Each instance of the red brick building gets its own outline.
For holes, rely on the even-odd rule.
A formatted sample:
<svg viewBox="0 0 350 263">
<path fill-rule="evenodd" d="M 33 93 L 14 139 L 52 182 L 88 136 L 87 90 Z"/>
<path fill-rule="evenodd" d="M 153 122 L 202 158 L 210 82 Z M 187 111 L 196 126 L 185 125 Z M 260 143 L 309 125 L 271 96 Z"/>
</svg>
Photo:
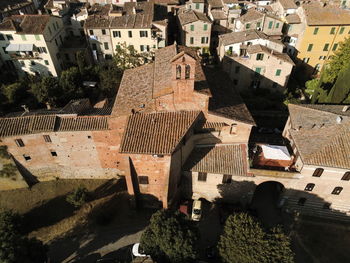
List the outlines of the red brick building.
<svg viewBox="0 0 350 263">
<path fill-rule="evenodd" d="M 20 166 L 40 180 L 49 179 L 53 177 L 78 178 L 108 178 L 125 175 L 129 193 L 146 200 L 160 201 L 165 208 L 176 200 L 182 183 L 183 166 L 195 147 L 207 144 L 215 148 L 218 144 L 237 145 L 243 152 L 242 157 L 236 160 L 247 162 L 246 152 L 249 135 L 254 122 L 248 110 L 226 74 L 214 68 L 203 68 L 199 57 L 194 50 L 181 46 L 173 45 L 156 51 L 154 62 L 134 69 L 126 70 L 113 106 L 107 104 L 101 108 L 94 108 L 83 100 L 73 102 L 62 110 L 26 113 L 22 116 L 14 116 L 0 119 L 0 145 L 7 145 L 9 151 Z M 247 174 L 247 165 L 241 165 L 240 173 Z"/>
</svg>

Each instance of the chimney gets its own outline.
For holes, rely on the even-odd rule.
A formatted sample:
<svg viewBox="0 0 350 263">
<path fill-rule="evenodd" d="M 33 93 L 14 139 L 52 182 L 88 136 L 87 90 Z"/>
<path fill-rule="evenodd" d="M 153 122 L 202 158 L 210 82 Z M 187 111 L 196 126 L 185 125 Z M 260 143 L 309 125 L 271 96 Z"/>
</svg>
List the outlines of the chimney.
<svg viewBox="0 0 350 263">
<path fill-rule="evenodd" d="M 349 106 L 344 106 L 342 110 L 342 112 L 347 112 L 349 108 Z"/>
<path fill-rule="evenodd" d="M 336 122 L 339 124 L 341 124 L 343 119 L 341 116 L 339 116 L 336 118 Z"/>
<path fill-rule="evenodd" d="M 132 9 L 132 14 L 136 14 L 136 8 L 134 6 Z"/>
<path fill-rule="evenodd" d="M 38 10 L 38 14 L 41 15 L 42 15 L 42 12 L 39 8 Z"/>
</svg>

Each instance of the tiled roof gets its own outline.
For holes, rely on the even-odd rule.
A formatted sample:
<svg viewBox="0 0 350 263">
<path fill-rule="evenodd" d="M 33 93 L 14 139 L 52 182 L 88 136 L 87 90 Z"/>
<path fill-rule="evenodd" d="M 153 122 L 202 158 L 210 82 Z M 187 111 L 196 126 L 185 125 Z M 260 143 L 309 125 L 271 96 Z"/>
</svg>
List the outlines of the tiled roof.
<svg viewBox="0 0 350 263">
<path fill-rule="evenodd" d="M 228 45 L 236 43 L 240 43 L 246 41 L 257 39 L 269 39 L 269 37 L 267 35 L 260 31 L 256 30 L 246 30 L 248 31 L 233 32 L 221 35 L 219 37 L 223 45 Z"/>
<path fill-rule="evenodd" d="M 301 22 L 301 20 L 298 14 L 290 14 L 285 17 L 285 18 L 289 25 L 290 24 L 300 24 Z"/>
<path fill-rule="evenodd" d="M 108 117 L 102 116 L 93 116 L 89 117 L 85 116 L 80 116 L 82 117 L 70 117 L 58 118 L 57 121 L 57 131 L 84 131 L 103 130 L 107 130 L 108 128 Z"/>
<path fill-rule="evenodd" d="M 172 154 L 185 135 L 194 123 L 200 117 L 200 112 L 194 111 L 180 111 L 176 112 L 163 112 L 146 114 L 140 113 L 129 116 L 120 147 L 120 153 L 141 154 L 152 154 L 167 155 Z"/>
<path fill-rule="evenodd" d="M 302 7 L 304 9 L 306 21 L 307 24 L 312 26 L 315 25 L 350 25 L 350 12 L 348 11 L 332 5 L 333 6 L 326 5 L 323 7 L 320 2 L 315 1 L 310 3 L 303 4 Z"/>
<path fill-rule="evenodd" d="M 203 126 L 202 128 L 204 129 L 208 129 L 221 130 L 222 127 L 229 126 L 226 123 L 222 122 L 210 122 L 206 121 Z"/>
<path fill-rule="evenodd" d="M 113 18 L 97 15 L 93 15 L 91 16 L 90 16 L 85 20 L 84 27 L 88 29 L 103 28 L 109 28 L 111 23 L 111 19 Z"/>
<path fill-rule="evenodd" d="M 10 118 L 0 118 L 0 137 L 6 137 L 38 133 L 42 132 L 67 131 L 98 130 L 103 130 L 108 129 L 107 117 L 102 116 L 80 117 L 60 117 L 56 115 L 47 115 L 37 116 L 33 116 L 20 117 Z"/>
<path fill-rule="evenodd" d="M 257 53 L 262 52 L 275 57 L 283 61 L 291 64 L 294 65 L 294 64 L 293 60 L 289 57 L 289 55 L 285 53 L 281 53 L 273 50 L 265 46 L 261 45 L 252 45 L 247 48 L 248 53 L 253 54 Z"/>
<path fill-rule="evenodd" d="M 342 115 L 342 122 L 350 122 L 350 107 L 347 111 L 343 112 L 344 105 L 326 105 L 298 104 L 300 105 L 293 104 L 289 104 L 288 107 L 291 121 L 291 125 L 293 129 L 305 129 L 318 128 L 323 127 L 332 126 L 337 123 L 337 117 Z"/>
<path fill-rule="evenodd" d="M 332 126 L 317 128 L 317 127 L 306 130 L 289 130 L 304 164 L 319 166 L 323 166 L 350 169 L 350 123 L 348 122 L 343 124 L 336 124 Z"/>
<path fill-rule="evenodd" d="M 278 0 L 284 9 L 297 9 L 297 6 L 293 0 Z"/>
<path fill-rule="evenodd" d="M 289 104 L 288 106 L 290 115 L 291 125 L 290 133 L 303 162 L 310 165 L 334 167 L 341 168 L 350 169 L 350 109 L 344 112 L 343 113 L 344 105 L 297 105 Z"/>
<path fill-rule="evenodd" d="M 208 4 L 213 8 L 221 8 L 223 7 L 222 0 L 208 0 Z"/>
<path fill-rule="evenodd" d="M 213 146 L 196 146 L 185 163 L 184 169 L 188 171 L 198 172 L 202 172 L 218 174 L 225 174 L 243 176 L 247 175 L 247 158 L 245 145 L 217 145 Z"/>
<path fill-rule="evenodd" d="M 5 18 L 3 23 L 0 24 L 0 30 L 16 30 L 17 33 L 22 34 L 42 34 L 51 17 L 50 15 L 13 15 L 13 16 Z"/>
<path fill-rule="evenodd" d="M 243 24 L 249 22 L 256 21 L 254 20 L 262 19 L 264 15 L 264 14 L 252 8 L 250 8 L 244 15 L 240 16 L 237 20 L 241 21 Z"/>
<path fill-rule="evenodd" d="M 215 9 L 211 11 L 211 13 L 214 19 L 217 20 L 223 20 L 227 19 L 227 16 L 223 10 L 215 10 Z"/>
<path fill-rule="evenodd" d="M 238 121 L 252 125 L 255 125 L 255 122 L 250 113 L 248 109 L 237 91 L 233 88 L 234 86 L 228 75 L 224 72 L 218 69 L 206 68 L 205 73 L 212 95 L 209 101 L 209 112 L 216 115 Z"/>
<path fill-rule="evenodd" d="M 152 93 L 154 66 L 153 64 L 148 64 L 132 69 L 126 70 L 123 75 L 121 83 L 118 91 L 113 110 L 114 113 L 118 115 L 127 115 L 131 114 L 132 110 L 138 111 L 147 112 L 151 111 L 154 107 L 154 103 L 152 103 Z"/>
<path fill-rule="evenodd" d="M 172 93 L 173 92 L 171 84 L 172 79 L 171 64 L 171 60 L 177 55 L 183 52 L 196 59 L 195 78 L 195 91 L 210 96 L 210 91 L 208 87 L 202 67 L 200 63 L 200 59 L 195 50 L 182 46 L 172 45 L 155 51 L 155 58 L 154 63 L 149 64 L 136 68 L 125 71 L 117 95 L 113 112 L 118 115 L 126 115 L 130 114 L 132 110 L 140 112 L 151 112 L 154 108 L 154 99 L 160 96 Z"/>
<path fill-rule="evenodd" d="M 184 25 L 198 21 L 206 22 L 207 23 L 211 23 L 211 22 L 208 17 L 204 14 L 203 13 L 197 12 L 191 9 L 185 9 L 180 11 L 179 10 L 178 18 L 180 22 L 180 23 L 183 27 Z"/>
<path fill-rule="evenodd" d="M 46 116 L 30 116 L 26 117 L 4 118 L 0 118 L 0 137 L 5 137 L 35 133 L 42 132 L 54 131 L 56 119 L 56 116 L 48 115 Z"/>
</svg>

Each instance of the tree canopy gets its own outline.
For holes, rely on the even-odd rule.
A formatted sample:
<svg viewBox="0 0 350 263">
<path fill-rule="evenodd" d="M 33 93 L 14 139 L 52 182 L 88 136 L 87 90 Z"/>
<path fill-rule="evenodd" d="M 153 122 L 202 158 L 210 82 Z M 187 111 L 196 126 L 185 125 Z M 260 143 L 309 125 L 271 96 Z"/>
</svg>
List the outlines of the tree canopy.
<svg viewBox="0 0 350 263">
<path fill-rule="evenodd" d="M 199 236 L 197 229 L 193 224 L 193 222 L 186 219 L 184 215 L 177 211 L 175 212 L 168 210 L 161 210 L 154 213 L 150 221 L 150 225 L 146 229 L 141 238 L 141 247 L 144 249 L 145 253 L 150 255 L 161 262 L 186 262 L 195 259 L 197 255 L 196 247 Z"/>
<path fill-rule="evenodd" d="M 316 86 L 313 93 L 311 103 L 345 103 L 350 100 L 350 92 L 346 84 L 350 81 L 350 74 L 349 76 L 350 68 L 350 37 L 339 43 L 339 49 L 335 53 L 335 54 L 330 60 L 324 67 L 321 73 L 321 76 L 318 82 L 314 81 L 313 83 L 307 82 L 308 83 Z"/>
<path fill-rule="evenodd" d="M 21 234 L 22 226 L 22 218 L 17 214 L 10 211 L 2 211 L 0 214 L 0 262 L 3 263 L 16 263 L 20 262 L 27 263 L 42 263 L 46 262 L 47 258 L 46 254 L 47 250 L 46 246 L 43 245 L 42 242 L 36 239 L 30 239 L 25 236 Z"/>
<path fill-rule="evenodd" d="M 247 213 L 239 213 L 230 216 L 226 221 L 223 233 L 220 238 L 218 246 L 219 253 L 223 261 L 227 263 L 262 263 L 266 262 L 273 263 L 292 263 L 294 255 L 290 247 L 290 238 L 284 234 L 281 228 L 275 228 L 271 230 L 265 230 L 258 221 Z"/>
<path fill-rule="evenodd" d="M 127 46 L 125 42 L 118 46 L 117 46 L 115 51 L 116 53 L 114 57 L 114 61 L 116 66 L 119 70 L 123 71 L 126 69 L 128 69 L 140 66 L 152 58 L 153 54 L 150 52 L 138 52 L 132 45 L 128 45 Z"/>
</svg>

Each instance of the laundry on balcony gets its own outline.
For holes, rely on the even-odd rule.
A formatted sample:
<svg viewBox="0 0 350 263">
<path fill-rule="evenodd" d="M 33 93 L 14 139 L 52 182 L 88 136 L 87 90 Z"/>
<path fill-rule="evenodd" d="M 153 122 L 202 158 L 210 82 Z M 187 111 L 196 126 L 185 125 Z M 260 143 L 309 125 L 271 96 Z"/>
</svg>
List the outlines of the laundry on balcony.
<svg viewBox="0 0 350 263">
<path fill-rule="evenodd" d="M 5 50 L 8 52 L 26 52 L 33 51 L 34 47 L 34 45 L 32 44 L 9 44 L 6 48 Z"/>
</svg>

